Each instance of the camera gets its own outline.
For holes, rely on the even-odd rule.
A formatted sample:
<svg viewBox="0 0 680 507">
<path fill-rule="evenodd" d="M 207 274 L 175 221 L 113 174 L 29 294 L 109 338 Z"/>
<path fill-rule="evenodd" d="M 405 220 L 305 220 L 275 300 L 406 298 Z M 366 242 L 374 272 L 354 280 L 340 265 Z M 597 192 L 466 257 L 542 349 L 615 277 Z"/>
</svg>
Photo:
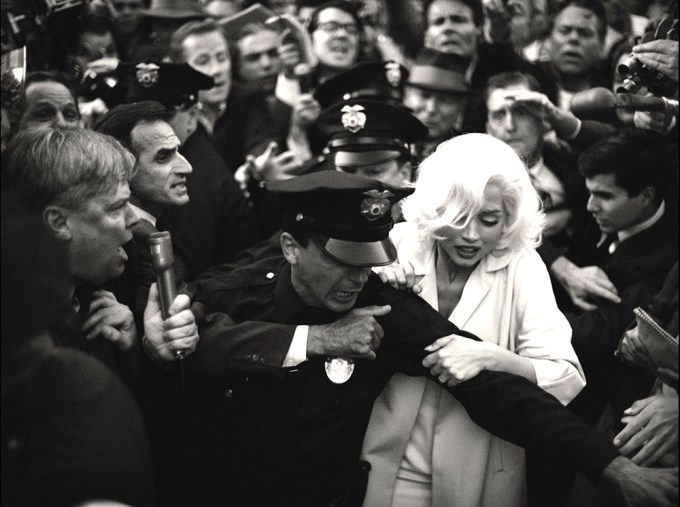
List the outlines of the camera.
<svg viewBox="0 0 680 507">
<path fill-rule="evenodd" d="M 98 74 L 88 69 L 83 68 L 79 63 L 74 61 L 68 73 L 69 77 L 75 83 L 77 95 L 86 101 L 90 101 L 98 98 L 103 100 L 109 108 L 113 107 L 122 101 L 123 97 L 123 90 L 119 83 L 118 77 L 115 73 L 109 74 Z"/>
<path fill-rule="evenodd" d="M 662 73 L 643 64 L 636 58 L 634 54 L 631 54 L 621 62 L 617 68 L 617 72 L 624 78 L 622 85 L 617 88 L 616 93 L 635 93 L 643 87 L 645 87 L 653 94 L 657 96 L 667 96 L 672 95 L 675 89 L 676 85 L 670 78 Z M 677 31 L 678 19 L 664 18 L 659 24 L 654 34 L 648 33 L 639 40 L 634 40 L 632 45 L 648 42 L 652 40 L 663 39 L 678 40 L 678 35 Z"/>
</svg>

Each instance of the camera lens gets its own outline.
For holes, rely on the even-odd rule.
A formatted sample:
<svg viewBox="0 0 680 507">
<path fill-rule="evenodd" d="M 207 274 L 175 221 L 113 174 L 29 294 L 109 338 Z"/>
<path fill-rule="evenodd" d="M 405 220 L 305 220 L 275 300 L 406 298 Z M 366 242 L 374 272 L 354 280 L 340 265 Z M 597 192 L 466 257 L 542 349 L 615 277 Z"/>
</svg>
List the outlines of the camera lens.
<svg viewBox="0 0 680 507">
<path fill-rule="evenodd" d="M 639 60 L 633 56 L 629 55 L 619 64 L 617 68 L 617 72 L 622 76 L 628 76 L 635 73 L 639 71 L 641 67 Z"/>
<path fill-rule="evenodd" d="M 640 78 L 636 75 L 625 79 L 622 84 L 616 89 L 616 93 L 634 93 L 638 91 L 642 86 Z"/>
</svg>

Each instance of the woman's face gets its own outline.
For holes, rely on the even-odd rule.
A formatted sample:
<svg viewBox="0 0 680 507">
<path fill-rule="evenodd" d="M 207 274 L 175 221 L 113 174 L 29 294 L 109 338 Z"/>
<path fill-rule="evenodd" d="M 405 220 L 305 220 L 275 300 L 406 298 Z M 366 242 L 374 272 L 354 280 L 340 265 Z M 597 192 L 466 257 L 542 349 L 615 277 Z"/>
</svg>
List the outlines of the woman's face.
<svg viewBox="0 0 680 507">
<path fill-rule="evenodd" d="M 448 228 L 437 232 L 446 238 L 439 240 L 439 246 L 448 255 L 455 266 L 461 268 L 472 268 L 498 245 L 507 219 L 507 213 L 503 204 L 501 188 L 495 184 L 489 184 L 485 189 L 482 207 L 469 221 L 465 228 Z"/>
<path fill-rule="evenodd" d="M 336 8 L 328 8 L 319 12 L 317 26 L 311 35 L 314 50 L 321 64 L 334 69 L 348 69 L 356 63 L 359 55 L 360 28 L 351 14 Z"/>
</svg>

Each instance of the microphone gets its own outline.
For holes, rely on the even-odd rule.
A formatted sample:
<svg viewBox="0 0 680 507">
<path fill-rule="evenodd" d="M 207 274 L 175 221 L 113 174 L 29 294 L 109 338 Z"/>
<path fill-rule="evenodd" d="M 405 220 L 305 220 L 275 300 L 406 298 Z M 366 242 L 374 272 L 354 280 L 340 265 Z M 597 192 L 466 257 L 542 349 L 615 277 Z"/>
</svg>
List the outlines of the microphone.
<svg viewBox="0 0 680 507">
<path fill-rule="evenodd" d="M 580 92 L 574 95 L 571 102 L 571 112 L 581 119 L 608 120 L 614 116 L 616 109 L 623 109 L 631 111 L 670 111 L 678 115 L 678 101 L 662 97 L 651 96 L 645 97 L 624 93 L 616 94 L 605 88 L 599 87 Z"/>
<path fill-rule="evenodd" d="M 169 309 L 177 294 L 175 275 L 173 268 L 174 258 L 170 233 L 166 231 L 151 234 L 149 239 L 152 264 L 152 268 L 156 275 L 162 316 L 164 320 L 170 317 Z M 180 359 L 184 358 L 184 352 L 180 350 L 176 350 L 174 355 Z"/>
</svg>

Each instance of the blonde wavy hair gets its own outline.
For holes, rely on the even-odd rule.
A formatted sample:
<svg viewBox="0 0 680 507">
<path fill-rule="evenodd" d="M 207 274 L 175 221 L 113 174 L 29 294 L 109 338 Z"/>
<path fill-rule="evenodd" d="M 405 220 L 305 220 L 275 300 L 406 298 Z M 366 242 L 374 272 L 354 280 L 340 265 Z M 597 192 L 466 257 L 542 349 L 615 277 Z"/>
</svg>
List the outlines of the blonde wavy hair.
<svg viewBox="0 0 680 507">
<path fill-rule="evenodd" d="M 404 201 L 402 211 L 406 220 L 416 225 L 421 239 L 425 244 L 433 239 L 443 239 L 448 228 L 461 229 L 466 227 L 471 217 L 478 213 L 483 203 L 484 191 L 489 184 L 496 184 L 501 190 L 506 220 L 499 243 L 493 251 L 493 255 L 500 255 L 509 250 L 518 250 L 524 248 L 535 248 L 540 244 L 544 222 L 541 201 L 530 180 L 527 168 L 509 145 L 486 134 L 465 134 L 444 142 L 420 164 L 414 193 Z"/>
</svg>

